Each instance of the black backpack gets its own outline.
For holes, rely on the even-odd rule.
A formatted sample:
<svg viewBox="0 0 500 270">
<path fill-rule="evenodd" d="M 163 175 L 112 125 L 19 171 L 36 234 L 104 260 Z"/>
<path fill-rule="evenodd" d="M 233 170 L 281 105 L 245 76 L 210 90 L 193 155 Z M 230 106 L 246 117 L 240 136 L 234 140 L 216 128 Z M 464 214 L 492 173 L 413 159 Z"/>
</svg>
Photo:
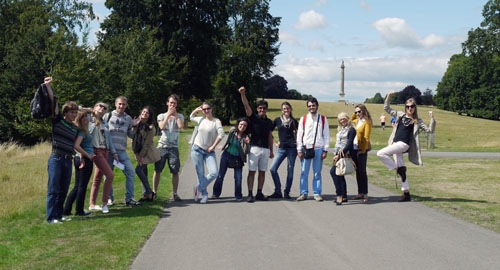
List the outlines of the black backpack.
<svg viewBox="0 0 500 270">
<path fill-rule="evenodd" d="M 53 111 L 51 107 L 50 97 L 49 96 L 47 86 L 44 84 L 40 84 L 30 104 L 30 109 L 32 117 L 36 119 L 42 119 L 50 117 L 52 115 Z M 54 97 L 54 105 L 56 100 L 55 95 Z"/>
</svg>

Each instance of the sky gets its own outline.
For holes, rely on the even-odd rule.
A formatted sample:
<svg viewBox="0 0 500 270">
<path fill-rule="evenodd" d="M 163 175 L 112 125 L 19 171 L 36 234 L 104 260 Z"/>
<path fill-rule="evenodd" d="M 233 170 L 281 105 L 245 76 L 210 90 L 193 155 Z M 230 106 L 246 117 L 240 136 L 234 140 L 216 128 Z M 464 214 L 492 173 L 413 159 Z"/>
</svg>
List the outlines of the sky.
<svg viewBox="0 0 500 270">
<path fill-rule="evenodd" d="M 344 99 L 350 102 L 359 103 L 379 93 L 384 97 L 390 90 L 399 91 L 412 84 L 423 93 L 428 89 L 435 91 L 447 68 L 447 63 L 452 55 L 461 53 L 461 44 L 468 39 L 468 31 L 478 28 L 483 20 L 482 9 L 488 0 L 470 0 L 464 1 L 440 0 L 401 1 L 395 0 L 270 0 L 270 14 L 275 17 L 281 17 L 281 23 L 279 27 L 280 53 L 276 58 L 272 74 L 282 76 L 288 83 L 287 87 L 315 97 L 320 101 L 336 101 L 340 100 L 342 65 L 344 61 Z M 91 34 L 99 30 L 99 25 L 110 12 L 104 5 L 105 0 L 90 0 L 99 19 L 91 25 Z M 90 43 L 95 43 L 95 38 L 91 38 Z"/>
</svg>

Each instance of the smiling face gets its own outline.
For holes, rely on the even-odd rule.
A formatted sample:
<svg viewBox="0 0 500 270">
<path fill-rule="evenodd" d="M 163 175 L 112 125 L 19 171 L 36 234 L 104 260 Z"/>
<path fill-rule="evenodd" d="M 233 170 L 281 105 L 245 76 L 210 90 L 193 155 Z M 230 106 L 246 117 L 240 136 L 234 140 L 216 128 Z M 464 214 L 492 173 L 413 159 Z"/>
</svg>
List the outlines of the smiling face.
<svg viewBox="0 0 500 270">
<path fill-rule="evenodd" d="M 282 105 L 282 114 L 287 117 L 290 117 L 292 110 L 290 106 L 286 105 Z"/>
<path fill-rule="evenodd" d="M 140 116 L 141 120 L 146 121 L 149 119 L 150 115 L 150 113 L 148 109 L 146 108 L 144 108 L 141 113 Z"/>
<path fill-rule="evenodd" d="M 361 108 L 360 107 L 356 107 L 354 112 L 355 112 L 356 115 L 358 119 L 363 118 L 364 114 Z"/>
<path fill-rule="evenodd" d="M 127 100 L 122 98 L 117 98 L 115 102 L 116 112 L 121 115 L 122 114 L 124 113 L 128 105 Z"/>
<path fill-rule="evenodd" d="M 248 123 L 245 121 L 240 121 L 238 124 L 238 129 L 240 132 L 244 132 L 247 128 L 248 127 Z"/>
</svg>

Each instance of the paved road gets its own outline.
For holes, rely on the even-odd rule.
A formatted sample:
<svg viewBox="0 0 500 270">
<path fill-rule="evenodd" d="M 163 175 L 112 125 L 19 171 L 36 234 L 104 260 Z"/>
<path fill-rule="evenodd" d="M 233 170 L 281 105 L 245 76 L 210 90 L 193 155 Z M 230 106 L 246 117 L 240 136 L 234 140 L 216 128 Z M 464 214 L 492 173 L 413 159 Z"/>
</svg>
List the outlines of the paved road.
<svg viewBox="0 0 500 270">
<path fill-rule="evenodd" d="M 184 201 L 169 203 L 157 227 L 133 263 L 130 269 L 215 269 L 219 270 L 276 269 L 465 269 L 500 269 L 500 234 L 484 229 L 429 208 L 417 202 L 397 203 L 398 195 L 370 185 L 370 202 L 364 204 L 354 200 L 337 207 L 332 201 L 335 196 L 334 187 L 327 167 L 322 169 L 324 202 L 284 200 L 251 203 L 234 201 L 233 196 L 234 181 L 232 171 L 227 172 L 222 195 L 223 199 L 210 201 L 205 205 L 193 202 L 192 190 L 196 177 L 191 159 L 189 156 L 181 173 L 180 194 Z M 292 195 L 298 196 L 299 164 L 297 160 Z M 348 192 L 351 197 L 357 190 L 355 179 L 348 177 Z M 271 194 L 273 190 L 271 176 L 267 172 L 264 193 Z M 281 165 L 280 175 L 285 176 L 285 166 Z M 247 174 L 244 168 L 244 184 Z"/>
</svg>

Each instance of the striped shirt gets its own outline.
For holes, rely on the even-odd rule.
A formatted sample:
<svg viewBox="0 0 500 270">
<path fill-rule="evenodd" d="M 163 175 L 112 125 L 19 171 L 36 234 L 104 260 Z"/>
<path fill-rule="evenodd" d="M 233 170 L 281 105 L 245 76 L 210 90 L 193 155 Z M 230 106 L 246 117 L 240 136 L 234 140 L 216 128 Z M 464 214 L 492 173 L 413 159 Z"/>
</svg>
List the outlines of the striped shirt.
<svg viewBox="0 0 500 270">
<path fill-rule="evenodd" d="M 62 114 L 58 114 L 53 120 L 52 139 L 52 152 L 62 155 L 72 155 L 75 153 L 74 148 L 75 141 L 78 133 L 77 127 L 72 123 L 67 123 L 63 118 Z"/>
</svg>

